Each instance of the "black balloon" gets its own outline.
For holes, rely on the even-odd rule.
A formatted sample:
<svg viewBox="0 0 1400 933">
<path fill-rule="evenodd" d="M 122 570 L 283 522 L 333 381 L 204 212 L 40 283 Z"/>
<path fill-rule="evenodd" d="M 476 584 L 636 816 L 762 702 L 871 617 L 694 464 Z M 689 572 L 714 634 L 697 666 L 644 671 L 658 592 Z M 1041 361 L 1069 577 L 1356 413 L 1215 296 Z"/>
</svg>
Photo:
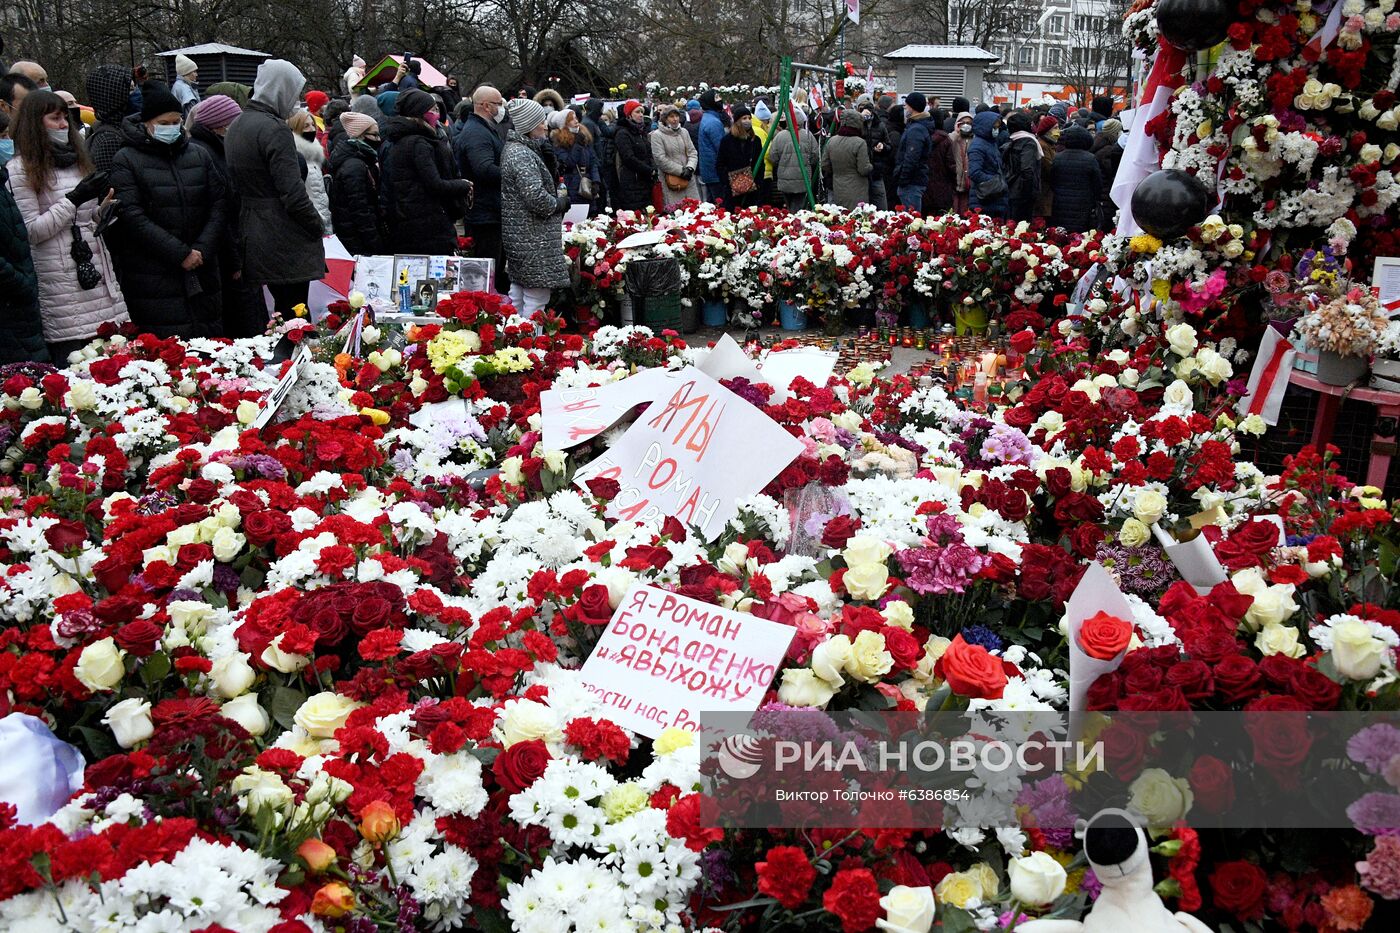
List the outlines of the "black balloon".
<svg viewBox="0 0 1400 933">
<path fill-rule="evenodd" d="M 1156 9 L 1156 17 L 1160 33 L 1168 43 L 1182 50 L 1191 51 L 1210 48 L 1224 40 L 1235 17 L 1235 5 L 1227 0 L 1159 0 Z"/>
<path fill-rule="evenodd" d="M 1172 240 L 1184 234 L 1188 229 L 1204 220 L 1208 212 L 1210 193 L 1204 184 L 1194 176 L 1184 171 L 1171 169 L 1157 171 L 1138 184 L 1131 197 L 1131 209 L 1134 220 L 1146 232 L 1164 241 Z"/>
</svg>

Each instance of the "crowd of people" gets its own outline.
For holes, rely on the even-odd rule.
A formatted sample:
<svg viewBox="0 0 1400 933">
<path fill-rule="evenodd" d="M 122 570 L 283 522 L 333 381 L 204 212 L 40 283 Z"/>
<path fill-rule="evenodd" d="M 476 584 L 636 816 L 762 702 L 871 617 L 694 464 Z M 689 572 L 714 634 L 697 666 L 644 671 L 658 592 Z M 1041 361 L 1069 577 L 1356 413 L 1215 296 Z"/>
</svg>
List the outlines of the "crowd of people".
<svg viewBox="0 0 1400 933">
<path fill-rule="evenodd" d="M 225 81 L 200 88 L 197 63 L 178 54 L 171 86 L 121 65 L 100 64 L 85 77 L 90 126 L 72 93 L 51 88 L 40 63 L 16 61 L 0 79 L 0 363 L 27 360 L 65 362 L 107 323 L 127 320 L 160 336 L 247 336 L 264 330 L 271 316 L 293 314 L 325 272 L 324 237 L 333 232 L 352 255 L 468 253 L 496 261 L 496 284 L 525 313 L 539 309 L 570 280 L 560 230 L 569 207 L 587 204 L 587 211 L 667 209 L 690 198 L 736 209 L 764 204 L 799 209 L 815 201 L 940 213 L 974 211 L 1081 231 L 1111 225 L 1116 208 L 1107 195 L 1122 152 L 1122 128 L 1107 97 L 1073 113 L 1064 103 L 1016 109 L 955 99 L 948 110 L 919 93 L 862 95 L 850 107 L 815 107 L 799 89 L 786 109 L 769 97 L 726 103 L 713 89 L 678 102 L 588 100 L 570 105 L 553 89 L 520 88 L 510 99 L 488 84 L 461 99 L 455 80 L 426 88 L 420 62 L 407 56 L 396 72 L 368 80 L 357 56 L 333 94 L 312 88 L 292 62 L 263 61 L 252 87 Z"/>
</svg>

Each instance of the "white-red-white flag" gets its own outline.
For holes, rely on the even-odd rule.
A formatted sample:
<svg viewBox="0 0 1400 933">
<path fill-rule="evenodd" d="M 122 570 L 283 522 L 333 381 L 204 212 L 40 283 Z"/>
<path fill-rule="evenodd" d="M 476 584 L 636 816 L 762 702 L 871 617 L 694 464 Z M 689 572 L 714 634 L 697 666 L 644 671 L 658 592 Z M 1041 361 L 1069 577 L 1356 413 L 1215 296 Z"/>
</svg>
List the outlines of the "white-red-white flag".
<svg viewBox="0 0 1400 933">
<path fill-rule="evenodd" d="M 860 0 L 845 0 L 846 4 L 847 16 L 849 20 L 858 25 L 860 22 Z"/>
<path fill-rule="evenodd" d="M 1276 329 L 1271 326 L 1266 328 L 1250 375 L 1247 392 L 1238 403 L 1237 412 L 1243 417 L 1256 413 L 1270 426 L 1276 425 L 1297 352 L 1296 347 Z"/>
</svg>

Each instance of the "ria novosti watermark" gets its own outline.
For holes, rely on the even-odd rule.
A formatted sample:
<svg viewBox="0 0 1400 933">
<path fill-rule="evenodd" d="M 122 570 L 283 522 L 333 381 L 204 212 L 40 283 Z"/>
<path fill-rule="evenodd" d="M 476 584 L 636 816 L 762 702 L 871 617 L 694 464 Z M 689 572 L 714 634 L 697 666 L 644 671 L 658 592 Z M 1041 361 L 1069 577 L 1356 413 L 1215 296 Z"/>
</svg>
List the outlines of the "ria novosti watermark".
<svg viewBox="0 0 1400 933">
<path fill-rule="evenodd" d="M 1149 824 L 1165 826 L 1184 821 L 1201 828 L 1360 828 L 1367 831 L 1400 831 L 1400 713 L 1321 713 L 1292 709 L 1243 712 L 1125 712 L 1077 714 L 997 711 L 920 713 L 854 711 L 839 713 L 769 706 L 753 714 L 702 714 L 702 772 L 706 778 L 704 812 L 708 825 L 747 827 L 991 828 L 1016 825 L 1065 830 L 1103 808 L 1120 807 L 1140 813 Z"/>
</svg>

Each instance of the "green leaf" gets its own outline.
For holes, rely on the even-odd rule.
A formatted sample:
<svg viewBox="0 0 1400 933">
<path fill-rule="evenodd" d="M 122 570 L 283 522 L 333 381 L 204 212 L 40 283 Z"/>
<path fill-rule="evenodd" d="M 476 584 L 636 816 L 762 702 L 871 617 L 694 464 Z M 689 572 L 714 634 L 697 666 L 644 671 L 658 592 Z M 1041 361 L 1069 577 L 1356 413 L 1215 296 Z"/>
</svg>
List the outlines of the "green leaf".
<svg viewBox="0 0 1400 933">
<path fill-rule="evenodd" d="M 945 933 L 970 933 L 978 929 L 971 914 L 965 910 L 944 904 L 941 911 L 941 930 Z"/>
<path fill-rule="evenodd" d="M 286 730 L 294 727 L 294 715 L 305 701 L 305 694 L 298 690 L 290 687 L 278 686 L 273 689 L 269 707 L 273 719 Z"/>
<path fill-rule="evenodd" d="M 475 925 L 484 933 L 511 933 L 511 925 L 505 914 L 497 910 L 475 909 L 472 913 L 472 919 Z"/>
<path fill-rule="evenodd" d="M 147 657 L 141 667 L 141 681 L 148 686 L 155 685 L 169 674 L 172 668 L 169 657 L 163 652 L 157 652 Z"/>
<path fill-rule="evenodd" d="M 240 573 L 240 583 L 244 587 L 255 591 L 261 589 L 265 580 L 265 575 L 263 571 L 255 567 L 249 566 Z"/>
<path fill-rule="evenodd" d="M 467 750 L 471 755 L 481 762 L 483 766 L 491 766 L 500 753 L 500 749 L 478 747 Z"/>
</svg>

